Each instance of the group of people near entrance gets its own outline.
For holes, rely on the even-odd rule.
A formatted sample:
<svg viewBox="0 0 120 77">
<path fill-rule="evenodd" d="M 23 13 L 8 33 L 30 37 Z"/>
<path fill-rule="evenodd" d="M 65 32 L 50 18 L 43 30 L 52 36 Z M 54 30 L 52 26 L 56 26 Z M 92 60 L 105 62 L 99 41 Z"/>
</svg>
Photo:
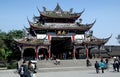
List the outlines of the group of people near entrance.
<svg viewBox="0 0 120 77">
<path fill-rule="evenodd" d="M 96 73 L 99 73 L 100 68 L 102 71 L 103 74 L 105 69 L 108 69 L 109 65 L 109 62 L 107 58 L 105 61 L 102 59 L 101 58 L 100 64 L 97 60 L 94 65 L 94 66 L 96 70 Z M 120 64 L 120 59 L 116 58 L 115 58 L 113 63 L 112 64 L 114 73 L 115 71 L 119 72 Z"/>
<path fill-rule="evenodd" d="M 30 61 L 29 60 L 28 65 L 25 60 L 24 60 L 22 64 L 18 70 L 18 72 L 20 76 L 21 77 L 34 77 L 35 73 L 36 73 L 35 69 L 36 69 L 34 64 Z"/>
<path fill-rule="evenodd" d="M 100 68 L 101 69 L 103 74 L 104 72 L 105 67 L 106 69 L 106 65 L 104 61 L 102 59 L 100 63 L 97 62 L 99 61 L 96 61 L 94 65 L 96 69 L 96 73 L 99 73 Z"/>
<path fill-rule="evenodd" d="M 109 65 L 109 61 L 107 57 L 104 62 L 103 58 L 102 60 L 101 58 L 100 64 L 97 60 L 94 65 L 94 66 L 96 70 L 96 73 L 99 73 L 100 68 L 101 69 L 103 74 L 104 72 L 105 71 L 103 70 L 108 69 Z"/>
</svg>

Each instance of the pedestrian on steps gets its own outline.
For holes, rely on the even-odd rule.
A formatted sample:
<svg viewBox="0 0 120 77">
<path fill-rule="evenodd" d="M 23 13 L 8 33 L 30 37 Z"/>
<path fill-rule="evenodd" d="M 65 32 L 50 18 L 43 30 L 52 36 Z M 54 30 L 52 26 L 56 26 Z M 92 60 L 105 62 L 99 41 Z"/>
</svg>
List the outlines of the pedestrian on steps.
<svg viewBox="0 0 120 77">
<path fill-rule="evenodd" d="M 99 73 L 99 66 L 100 68 L 98 61 L 96 61 L 94 65 L 95 69 L 96 69 L 96 73 Z"/>
</svg>

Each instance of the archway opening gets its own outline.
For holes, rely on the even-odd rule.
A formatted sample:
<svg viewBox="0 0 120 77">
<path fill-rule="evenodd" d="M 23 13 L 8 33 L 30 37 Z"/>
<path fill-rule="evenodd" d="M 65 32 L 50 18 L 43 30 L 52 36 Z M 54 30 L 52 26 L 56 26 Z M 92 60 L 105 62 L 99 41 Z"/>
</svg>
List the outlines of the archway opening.
<svg viewBox="0 0 120 77">
<path fill-rule="evenodd" d="M 41 59 L 48 59 L 48 50 L 45 48 L 40 48 L 38 54 Z"/>
<path fill-rule="evenodd" d="M 25 50 L 24 48 L 23 58 L 26 60 L 35 60 L 35 54 L 36 56 L 35 51 L 35 49 L 31 48 L 26 48 Z"/>
<path fill-rule="evenodd" d="M 73 52 L 72 54 L 73 49 L 72 40 L 71 42 L 71 37 L 52 37 L 51 44 L 51 52 L 52 56 L 56 57 L 54 58 L 65 59 L 72 59 L 72 56 Z"/>
</svg>

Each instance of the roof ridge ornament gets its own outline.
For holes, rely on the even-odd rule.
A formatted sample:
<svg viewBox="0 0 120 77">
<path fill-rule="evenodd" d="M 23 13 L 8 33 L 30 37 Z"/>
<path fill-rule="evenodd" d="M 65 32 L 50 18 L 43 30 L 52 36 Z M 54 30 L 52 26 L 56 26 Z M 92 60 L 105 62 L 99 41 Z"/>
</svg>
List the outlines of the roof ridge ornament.
<svg viewBox="0 0 120 77">
<path fill-rule="evenodd" d="M 46 12 L 47 11 L 45 6 L 44 8 L 43 6 L 43 11 Z"/>
<path fill-rule="evenodd" d="M 69 12 L 72 13 L 73 12 L 73 8 L 71 8 Z"/>
<path fill-rule="evenodd" d="M 28 18 L 27 16 L 27 20 L 30 26 L 34 24 L 28 19 Z"/>
<path fill-rule="evenodd" d="M 54 11 L 58 11 L 62 12 L 63 11 L 60 6 L 59 3 L 57 3 L 56 8 L 55 7 Z"/>
<path fill-rule="evenodd" d="M 41 13 L 41 12 L 37 6 L 37 9 L 39 13 L 40 15 Z"/>
<path fill-rule="evenodd" d="M 83 14 L 85 10 L 84 8 L 82 12 L 79 13 L 82 14 Z"/>
</svg>

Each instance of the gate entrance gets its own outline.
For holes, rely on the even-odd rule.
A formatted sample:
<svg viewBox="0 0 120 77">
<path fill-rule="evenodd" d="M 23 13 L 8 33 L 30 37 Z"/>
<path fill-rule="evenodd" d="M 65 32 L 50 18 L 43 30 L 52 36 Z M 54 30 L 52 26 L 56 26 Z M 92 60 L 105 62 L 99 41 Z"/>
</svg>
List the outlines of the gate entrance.
<svg viewBox="0 0 120 77">
<path fill-rule="evenodd" d="M 51 44 L 51 55 L 55 57 L 55 58 L 64 59 L 72 58 L 73 45 L 72 44 L 71 37 L 52 37 Z"/>
<path fill-rule="evenodd" d="M 24 51 L 23 55 L 25 60 L 35 60 L 35 54 L 36 56 L 35 52 L 35 49 L 31 48 L 26 48 Z"/>
</svg>

